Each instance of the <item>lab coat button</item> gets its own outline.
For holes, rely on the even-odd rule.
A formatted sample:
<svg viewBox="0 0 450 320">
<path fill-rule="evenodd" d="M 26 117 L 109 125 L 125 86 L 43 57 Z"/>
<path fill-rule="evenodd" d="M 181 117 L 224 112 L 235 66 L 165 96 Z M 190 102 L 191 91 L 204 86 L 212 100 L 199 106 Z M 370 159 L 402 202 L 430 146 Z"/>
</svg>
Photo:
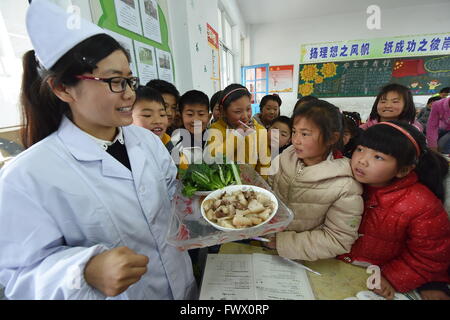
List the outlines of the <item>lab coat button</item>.
<svg viewBox="0 0 450 320">
<path fill-rule="evenodd" d="M 141 186 L 139 191 L 140 191 L 141 194 L 145 194 L 146 188 L 143 186 Z"/>
</svg>

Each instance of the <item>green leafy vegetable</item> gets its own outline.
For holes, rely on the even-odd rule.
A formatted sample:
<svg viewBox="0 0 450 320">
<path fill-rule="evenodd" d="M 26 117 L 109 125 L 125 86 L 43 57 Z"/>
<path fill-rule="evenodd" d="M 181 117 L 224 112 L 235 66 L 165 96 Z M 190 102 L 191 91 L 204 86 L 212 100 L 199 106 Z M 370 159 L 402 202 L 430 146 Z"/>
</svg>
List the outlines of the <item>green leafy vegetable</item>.
<svg viewBox="0 0 450 320">
<path fill-rule="evenodd" d="M 234 184 L 242 184 L 240 177 L 240 172 L 238 167 L 235 163 L 226 164 L 228 163 L 220 164 L 207 164 L 204 163 L 200 164 L 190 164 L 187 170 L 179 169 L 179 177 L 183 184 L 183 188 L 182 192 L 184 196 L 191 197 L 197 191 L 211 191 L 223 188 L 223 187 Z"/>
</svg>

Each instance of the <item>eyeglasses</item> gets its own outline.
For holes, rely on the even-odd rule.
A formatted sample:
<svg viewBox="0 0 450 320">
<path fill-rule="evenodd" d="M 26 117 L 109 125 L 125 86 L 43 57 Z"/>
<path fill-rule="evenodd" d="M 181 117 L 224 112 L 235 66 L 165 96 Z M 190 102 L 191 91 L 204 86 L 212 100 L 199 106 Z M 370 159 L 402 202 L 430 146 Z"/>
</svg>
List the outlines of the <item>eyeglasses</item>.
<svg viewBox="0 0 450 320">
<path fill-rule="evenodd" d="M 139 78 L 137 77 L 132 77 L 128 78 L 122 77 L 102 78 L 86 76 L 79 75 L 75 77 L 78 79 L 87 80 L 93 80 L 100 81 L 108 83 L 111 91 L 115 93 L 120 93 L 125 91 L 126 89 L 127 83 L 133 91 L 137 91 L 136 90 L 139 86 Z"/>
</svg>

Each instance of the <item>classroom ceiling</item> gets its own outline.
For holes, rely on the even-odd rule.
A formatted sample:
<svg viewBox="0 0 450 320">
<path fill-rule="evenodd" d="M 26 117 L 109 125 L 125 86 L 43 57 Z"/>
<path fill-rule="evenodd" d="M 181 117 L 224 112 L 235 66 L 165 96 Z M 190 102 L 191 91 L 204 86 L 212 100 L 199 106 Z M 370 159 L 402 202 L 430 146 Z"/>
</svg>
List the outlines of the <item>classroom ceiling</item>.
<svg viewBox="0 0 450 320">
<path fill-rule="evenodd" d="M 449 0 L 380 0 L 376 1 L 372 0 L 282 0 L 235 0 L 240 10 L 244 20 L 248 24 L 257 24 L 272 23 L 280 21 L 293 20 L 303 18 L 307 18 L 343 14 L 351 12 L 366 12 L 368 6 L 376 4 L 381 8 L 381 11 L 388 9 L 423 5 L 427 5 L 448 3 Z"/>
</svg>

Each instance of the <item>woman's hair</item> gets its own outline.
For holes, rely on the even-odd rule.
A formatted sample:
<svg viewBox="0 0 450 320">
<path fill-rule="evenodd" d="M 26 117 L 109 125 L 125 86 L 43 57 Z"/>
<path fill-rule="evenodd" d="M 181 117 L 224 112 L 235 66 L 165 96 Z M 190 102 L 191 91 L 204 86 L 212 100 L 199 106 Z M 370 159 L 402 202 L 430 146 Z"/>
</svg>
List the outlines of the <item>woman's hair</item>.
<svg viewBox="0 0 450 320">
<path fill-rule="evenodd" d="M 139 100 L 144 100 L 148 101 L 153 102 L 153 101 L 161 104 L 164 106 L 164 101 L 159 91 L 156 90 L 152 88 L 145 86 L 139 86 L 137 90 L 136 91 L 136 102 L 141 101 Z"/>
<path fill-rule="evenodd" d="M 334 133 L 339 133 L 339 139 L 330 146 L 330 151 L 342 150 L 343 146 L 342 136 L 343 138 L 343 117 L 338 107 L 326 101 L 317 99 L 309 102 L 296 109 L 292 117 L 292 128 L 297 118 L 302 117 L 311 121 L 319 128 L 321 133 L 322 143 L 327 144 L 333 141 Z"/>
<path fill-rule="evenodd" d="M 57 130 L 61 122 L 63 114 L 71 118 L 71 113 L 69 105 L 58 98 L 52 91 L 47 82 L 50 78 L 54 79 L 54 86 L 57 87 L 62 85 L 69 86 L 75 86 L 80 80 L 75 77 L 86 73 L 90 73 L 97 67 L 97 63 L 105 58 L 115 51 L 119 50 L 123 51 L 129 61 L 130 59 L 126 50 L 113 38 L 105 34 L 100 34 L 91 37 L 83 41 L 63 55 L 51 69 L 47 70 L 39 64 L 36 58 L 34 50 L 26 52 L 23 57 L 23 73 L 20 100 L 22 108 L 22 125 L 21 135 L 23 146 L 27 148 L 43 139 Z"/>
<path fill-rule="evenodd" d="M 223 108 L 223 110 L 226 110 L 232 102 L 241 98 L 245 96 L 249 97 L 251 100 L 251 95 L 247 88 L 239 84 L 231 84 L 225 88 L 222 92 L 222 94 L 220 98 L 219 103 Z"/>
<path fill-rule="evenodd" d="M 218 104 L 219 104 L 219 100 L 222 94 L 222 91 L 218 91 L 211 97 L 210 102 L 210 112 L 213 112 L 213 110 L 217 103 Z"/>
<path fill-rule="evenodd" d="M 358 144 L 371 149 L 393 156 L 397 161 L 397 165 L 398 169 L 411 165 L 416 165 L 415 171 L 418 175 L 419 181 L 426 186 L 444 203 L 445 195 L 444 179 L 448 172 L 448 164 L 447 160 L 437 153 L 427 147 L 425 136 L 415 127 L 402 121 L 389 121 L 402 128 L 408 132 L 416 142 L 420 150 L 420 154 L 417 158 L 417 152 L 415 146 L 404 133 L 397 129 L 385 124 L 377 124 L 362 132 L 361 136 L 358 140 Z"/>
<path fill-rule="evenodd" d="M 279 107 L 281 106 L 282 102 L 281 98 L 276 94 L 272 94 L 274 95 L 267 95 L 262 98 L 259 107 L 261 111 L 267 103 L 267 102 L 271 100 L 277 102 Z"/>
<path fill-rule="evenodd" d="M 414 122 L 416 114 L 415 103 L 414 105 L 413 97 L 409 89 L 404 86 L 399 84 L 393 83 L 394 84 L 389 84 L 383 87 L 380 92 L 377 96 L 372 108 L 369 118 L 371 120 L 375 120 L 379 121 L 380 120 L 377 109 L 378 104 L 381 99 L 386 97 L 388 92 L 395 92 L 402 96 L 404 103 L 404 107 L 402 111 L 397 120 L 405 121 L 412 124 Z"/>
<path fill-rule="evenodd" d="M 180 98 L 180 94 L 176 87 L 171 83 L 164 80 L 156 79 L 154 79 L 149 81 L 145 86 L 150 87 L 160 92 L 161 96 L 163 94 L 169 94 L 175 97 L 175 98 L 177 105 Z"/>
</svg>

